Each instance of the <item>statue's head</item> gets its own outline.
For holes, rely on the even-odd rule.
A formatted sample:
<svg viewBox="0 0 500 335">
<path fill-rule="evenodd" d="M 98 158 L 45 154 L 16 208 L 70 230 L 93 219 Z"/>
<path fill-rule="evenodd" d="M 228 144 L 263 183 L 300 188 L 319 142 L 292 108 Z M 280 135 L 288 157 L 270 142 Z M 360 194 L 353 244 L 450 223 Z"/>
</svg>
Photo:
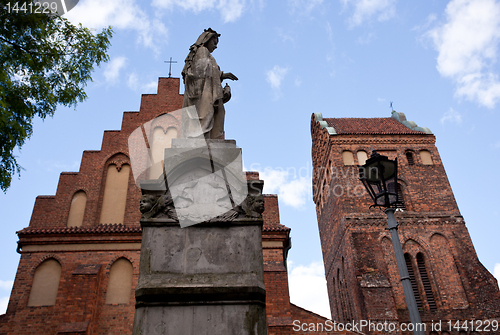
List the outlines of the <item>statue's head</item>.
<svg viewBox="0 0 500 335">
<path fill-rule="evenodd" d="M 150 211 L 153 207 L 156 200 L 156 198 L 154 195 L 148 194 L 147 195 L 143 195 L 140 200 L 140 209 L 141 213 L 145 213 Z"/>
<path fill-rule="evenodd" d="M 199 36 L 195 44 L 197 46 L 203 46 L 207 47 L 209 43 L 215 43 L 215 47 L 217 45 L 220 34 L 210 28 L 206 29 L 205 29 L 203 33 Z M 212 42 L 209 41 L 213 40 L 212 41 Z"/>
<path fill-rule="evenodd" d="M 193 59 L 199 47 L 204 46 L 211 52 L 216 49 L 218 42 L 218 38 L 221 36 L 217 32 L 210 28 L 204 30 L 204 32 L 200 35 L 195 43 L 190 47 L 190 51 L 188 55 L 185 60 L 185 65 L 182 74 L 183 80 L 185 80 L 185 76 L 188 70 L 191 66 Z"/>
<path fill-rule="evenodd" d="M 250 210 L 262 214 L 264 211 L 265 207 L 264 198 L 262 194 L 259 195 L 250 197 Z"/>
</svg>

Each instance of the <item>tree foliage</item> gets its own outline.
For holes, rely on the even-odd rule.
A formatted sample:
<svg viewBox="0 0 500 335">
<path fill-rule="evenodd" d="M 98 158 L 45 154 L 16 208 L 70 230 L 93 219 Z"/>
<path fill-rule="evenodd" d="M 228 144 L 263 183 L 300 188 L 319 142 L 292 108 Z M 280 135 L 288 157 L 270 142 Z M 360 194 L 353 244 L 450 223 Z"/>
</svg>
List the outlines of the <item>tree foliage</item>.
<svg viewBox="0 0 500 335">
<path fill-rule="evenodd" d="M 0 0 L 0 167 L 0 188 L 5 192 L 10 185 L 12 176 L 20 173 L 21 168 L 17 162 L 13 152 L 16 146 L 20 148 L 32 134 L 32 121 L 36 115 L 43 119 L 53 115 L 58 105 L 75 106 L 87 97 L 84 90 L 86 83 L 90 80 L 94 65 L 98 65 L 109 60 L 107 53 L 112 32 L 110 27 L 97 34 L 85 27 L 72 25 L 67 19 L 56 15 L 36 14 L 20 11 L 10 13 L 6 5 L 8 1 Z"/>
</svg>

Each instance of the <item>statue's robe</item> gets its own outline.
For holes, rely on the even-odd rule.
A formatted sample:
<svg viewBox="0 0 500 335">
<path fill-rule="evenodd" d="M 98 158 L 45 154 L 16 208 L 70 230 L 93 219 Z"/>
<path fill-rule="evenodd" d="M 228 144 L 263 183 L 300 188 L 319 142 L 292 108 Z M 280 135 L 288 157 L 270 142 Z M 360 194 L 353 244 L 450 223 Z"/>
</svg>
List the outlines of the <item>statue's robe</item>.
<svg viewBox="0 0 500 335">
<path fill-rule="evenodd" d="M 183 107 L 195 106 L 196 108 L 201 128 L 201 133 L 190 131 L 190 137 L 195 137 L 215 139 L 222 139 L 224 136 L 224 121 L 225 113 L 223 101 L 223 89 L 221 83 L 221 77 L 222 73 L 214 58 L 205 46 L 200 46 L 193 58 L 191 65 L 184 74 L 185 90 L 183 103 Z"/>
</svg>

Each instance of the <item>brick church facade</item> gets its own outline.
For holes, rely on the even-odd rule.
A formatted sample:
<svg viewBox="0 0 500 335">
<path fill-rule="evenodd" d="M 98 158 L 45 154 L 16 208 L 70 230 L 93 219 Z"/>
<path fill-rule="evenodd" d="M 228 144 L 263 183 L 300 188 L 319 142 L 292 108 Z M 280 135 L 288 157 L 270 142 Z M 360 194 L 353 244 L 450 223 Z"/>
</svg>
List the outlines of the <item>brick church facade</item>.
<svg viewBox="0 0 500 335">
<path fill-rule="evenodd" d="M 387 224 L 387 218 L 382 210 L 368 208 L 372 203 L 358 179 L 358 165 L 363 165 L 373 150 L 392 159 L 398 158 L 398 192 L 404 203 L 396 213 L 405 259 L 422 320 L 429 325 L 434 320 L 452 321 L 452 327 L 456 320 L 486 320 L 485 324 L 500 319 L 500 296 L 497 281 L 479 261 L 449 183 L 435 143 L 435 136 L 426 128 L 422 128 L 407 120 L 404 114 L 393 111 L 390 118 L 323 118 L 321 114 L 314 114 L 311 121 L 313 170 L 313 186 L 332 316 L 333 320 L 344 322 L 359 320 L 409 322 L 409 317 Z M 475 334 L 469 329 L 452 328 L 434 332 L 428 327 L 426 334 Z"/>
<path fill-rule="evenodd" d="M 423 321 L 438 320 L 498 319 L 500 315 L 500 295 L 496 281 L 479 261 L 456 203 L 435 145 L 435 137 L 427 130 L 405 120 L 403 114 L 395 113 L 389 118 L 353 119 L 323 119 L 320 114 L 313 115 L 311 122 L 313 166 L 313 187 L 333 321 L 345 323 L 363 320 L 407 322 L 408 317 L 384 214 L 369 208 L 369 200 L 357 178 L 357 164 L 362 164 L 373 149 L 392 158 L 398 158 L 404 207 L 397 215 L 400 234 Z M 18 251 L 21 257 L 6 314 L 0 316 L 0 334 L 132 334 L 135 305 L 134 291 L 138 281 L 141 238 L 139 203 L 141 191 L 134 182 L 128 139 L 133 131 L 161 115 L 166 115 L 181 108 L 183 96 L 179 94 L 180 80 L 176 78 L 159 78 L 157 94 L 143 94 L 139 112 L 124 112 L 121 130 L 104 132 L 101 150 L 84 151 L 79 172 L 62 172 L 55 196 L 37 196 L 29 226 L 18 232 Z M 295 332 L 294 321 L 316 327 L 327 322 L 325 318 L 290 303 L 286 259 L 290 245 L 290 229 L 280 223 L 277 195 L 266 195 L 262 238 L 268 334 L 310 334 L 310 326 Z M 159 123 L 143 130 L 164 145 L 181 132 L 173 121 L 171 126 Z M 362 334 L 358 332 L 316 331 L 315 334 Z M 247 172 L 247 179 L 259 180 L 258 172 Z M 150 143 L 155 156 L 155 140 Z M 451 331 L 461 335 L 474 333 Z M 430 334 L 448 334 L 444 331 Z"/>
<path fill-rule="evenodd" d="M 62 172 L 55 196 L 37 196 L 29 226 L 18 232 L 18 251 L 21 257 L 6 314 L 0 316 L 0 334 L 38 335 L 53 334 L 132 334 L 135 306 L 134 291 L 138 281 L 141 235 L 139 203 L 142 191 L 135 185 L 129 154 L 128 137 L 136 129 L 151 120 L 181 108 L 183 96 L 179 94 L 180 82 L 179 78 L 160 78 L 157 94 L 143 94 L 139 112 L 124 112 L 121 130 L 104 132 L 101 150 L 84 151 L 79 172 Z M 302 323 L 325 323 L 325 318 L 290 303 L 286 265 L 287 253 L 290 247 L 290 229 L 280 223 L 277 195 L 265 195 L 264 227 L 262 231 L 268 334 L 303 334 L 293 331 L 293 320 L 298 320 Z M 157 134 L 160 143 L 165 143 L 165 137 L 176 137 L 181 131 L 175 126 L 167 129 L 161 124 L 151 127 L 151 131 L 162 129 Z M 247 172 L 247 179 L 260 179 L 257 172 Z"/>
</svg>

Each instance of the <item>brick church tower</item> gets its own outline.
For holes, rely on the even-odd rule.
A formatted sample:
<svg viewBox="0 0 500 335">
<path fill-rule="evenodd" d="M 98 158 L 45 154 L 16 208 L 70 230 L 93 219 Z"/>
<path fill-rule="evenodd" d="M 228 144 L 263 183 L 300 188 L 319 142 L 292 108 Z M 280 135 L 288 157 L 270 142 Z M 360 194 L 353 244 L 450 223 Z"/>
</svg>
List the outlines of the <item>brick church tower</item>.
<svg viewBox="0 0 500 335">
<path fill-rule="evenodd" d="M 409 318 L 394 253 L 387 226 L 387 216 L 378 209 L 369 209 L 371 200 L 358 178 L 358 165 L 363 165 L 373 150 L 392 159 L 398 158 L 398 192 L 403 198 L 404 204 L 396 213 L 401 241 L 414 292 L 423 322 L 457 320 L 486 320 L 500 317 L 500 296 L 497 281 L 479 261 L 464 221 L 460 213 L 435 144 L 435 136 L 426 128 L 418 127 L 413 121 L 407 121 L 403 113 L 392 112 L 392 116 L 387 118 L 324 118 L 318 113 L 313 115 L 311 120 L 314 200 L 316 208 L 330 302 L 333 320 L 344 322 L 358 320 L 409 322 Z M 475 334 L 464 329 L 453 329 L 448 333 L 443 325 L 442 332 L 431 332 L 428 327 L 426 334 Z"/>
<path fill-rule="evenodd" d="M 128 144 L 129 135 L 136 129 L 161 115 L 171 118 L 170 125 L 159 122 L 146 129 L 142 127 L 145 136 L 149 137 L 153 159 L 163 159 L 161 155 L 165 147 L 169 147 L 170 139 L 180 135 L 179 124 L 169 113 L 181 108 L 183 96 L 179 94 L 180 82 L 179 78 L 159 78 L 157 94 L 146 94 L 142 96 L 139 112 L 124 112 L 121 130 L 105 131 L 100 150 L 84 151 L 79 172 L 61 172 L 56 194 L 52 196 L 37 196 L 29 226 L 18 232 L 18 251 L 21 256 L 6 314 L 0 316 L 0 334 L 38 335 L 69 334 L 132 334 L 135 305 L 134 293 L 138 282 L 140 252 L 142 235 L 140 221 L 139 201 L 141 197 L 141 191 L 134 181 Z M 302 323 L 325 323 L 325 318 L 290 303 L 286 265 L 287 254 L 290 247 L 290 229 L 280 223 L 277 195 L 265 195 L 264 225 L 262 231 L 262 238 L 268 334 L 303 334 L 293 331 L 293 320 L 298 320 Z M 258 180 L 260 176 L 255 172 L 247 172 L 247 179 Z"/>
</svg>

